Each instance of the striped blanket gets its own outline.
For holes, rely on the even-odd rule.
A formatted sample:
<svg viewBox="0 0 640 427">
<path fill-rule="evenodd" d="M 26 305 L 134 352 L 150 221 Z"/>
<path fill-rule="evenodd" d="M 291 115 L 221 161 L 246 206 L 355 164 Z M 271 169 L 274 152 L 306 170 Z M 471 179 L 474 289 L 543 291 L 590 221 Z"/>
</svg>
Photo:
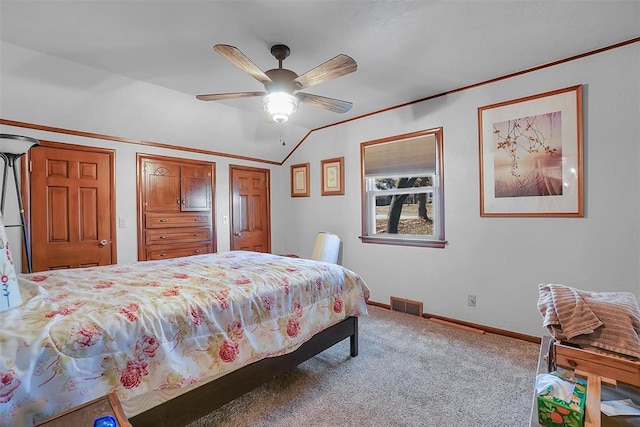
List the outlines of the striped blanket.
<svg viewBox="0 0 640 427">
<path fill-rule="evenodd" d="M 557 284 L 540 284 L 539 289 L 539 299 L 537 304 L 543 318 L 543 324 L 556 339 L 572 343 L 591 350 L 612 352 L 640 359 L 640 311 L 635 295 L 629 292 L 591 292 L 577 289 Z"/>
</svg>

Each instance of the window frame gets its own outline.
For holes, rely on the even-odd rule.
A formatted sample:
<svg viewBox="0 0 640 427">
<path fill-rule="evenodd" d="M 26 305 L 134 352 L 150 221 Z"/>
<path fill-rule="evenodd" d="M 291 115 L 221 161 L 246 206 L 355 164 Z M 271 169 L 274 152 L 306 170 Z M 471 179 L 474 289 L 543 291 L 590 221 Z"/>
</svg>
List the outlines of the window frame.
<svg viewBox="0 0 640 427">
<path fill-rule="evenodd" d="M 443 127 L 438 127 L 400 135 L 360 143 L 361 183 L 361 216 L 362 233 L 360 238 L 363 243 L 386 244 L 390 245 L 444 248 L 446 244 L 445 235 L 444 194 Z M 428 187 L 410 187 L 405 189 L 377 190 L 374 195 L 370 198 L 371 191 L 367 184 L 368 180 L 365 175 L 365 148 L 374 145 L 412 139 L 433 134 L 436 140 L 435 145 L 435 163 L 436 169 L 433 178 L 433 185 Z M 427 192 L 432 189 L 432 197 L 435 204 L 434 208 L 435 218 L 433 225 L 434 229 L 433 236 L 392 235 L 394 236 L 368 235 L 368 222 L 375 219 L 375 194 L 388 193 L 412 193 Z M 389 175 L 390 178 L 395 176 Z"/>
</svg>

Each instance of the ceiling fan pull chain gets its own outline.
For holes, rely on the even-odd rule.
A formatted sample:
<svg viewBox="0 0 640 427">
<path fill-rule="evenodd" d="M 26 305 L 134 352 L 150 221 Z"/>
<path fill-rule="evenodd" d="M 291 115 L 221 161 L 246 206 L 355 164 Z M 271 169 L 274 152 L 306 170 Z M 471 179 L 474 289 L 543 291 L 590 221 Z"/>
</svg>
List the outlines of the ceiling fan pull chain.
<svg viewBox="0 0 640 427">
<path fill-rule="evenodd" d="M 283 136 L 284 124 L 282 121 L 280 124 L 280 142 L 281 142 L 283 147 L 286 146 L 285 141 Z"/>
</svg>

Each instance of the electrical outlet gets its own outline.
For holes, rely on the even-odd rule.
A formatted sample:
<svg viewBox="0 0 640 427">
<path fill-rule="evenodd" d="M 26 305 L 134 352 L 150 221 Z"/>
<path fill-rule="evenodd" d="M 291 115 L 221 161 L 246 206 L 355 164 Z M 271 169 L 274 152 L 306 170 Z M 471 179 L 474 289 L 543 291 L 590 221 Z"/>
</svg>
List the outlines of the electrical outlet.
<svg viewBox="0 0 640 427">
<path fill-rule="evenodd" d="M 476 295 L 473 295 L 469 294 L 468 297 L 468 306 L 472 307 L 476 307 Z"/>
</svg>

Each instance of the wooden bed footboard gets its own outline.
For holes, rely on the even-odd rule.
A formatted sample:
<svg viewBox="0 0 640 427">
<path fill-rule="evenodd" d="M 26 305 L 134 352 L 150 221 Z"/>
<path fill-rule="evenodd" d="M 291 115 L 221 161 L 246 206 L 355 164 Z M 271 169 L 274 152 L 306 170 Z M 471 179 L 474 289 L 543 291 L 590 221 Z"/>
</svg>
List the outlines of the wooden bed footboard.
<svg viewBox="0 0 640 427">
<path fill-rule="evenodd" d="M 151 426 L 156 427 L 165 426 L 169 427 L 184 426 L 280 375 L 294 368 L 298 365 L 345 339 L 350 337 L 350 356 L 355 357 L 358 353 L 358 318 L 352 316 L 318 333 L 293 352 L 276 357 L 266 358 L 229 373 L 211 382 L 198 387 L 187 393 L 183 394 L 135 416 L 130 419 L 131 424 L 135 427 Z"/>
</svg>

